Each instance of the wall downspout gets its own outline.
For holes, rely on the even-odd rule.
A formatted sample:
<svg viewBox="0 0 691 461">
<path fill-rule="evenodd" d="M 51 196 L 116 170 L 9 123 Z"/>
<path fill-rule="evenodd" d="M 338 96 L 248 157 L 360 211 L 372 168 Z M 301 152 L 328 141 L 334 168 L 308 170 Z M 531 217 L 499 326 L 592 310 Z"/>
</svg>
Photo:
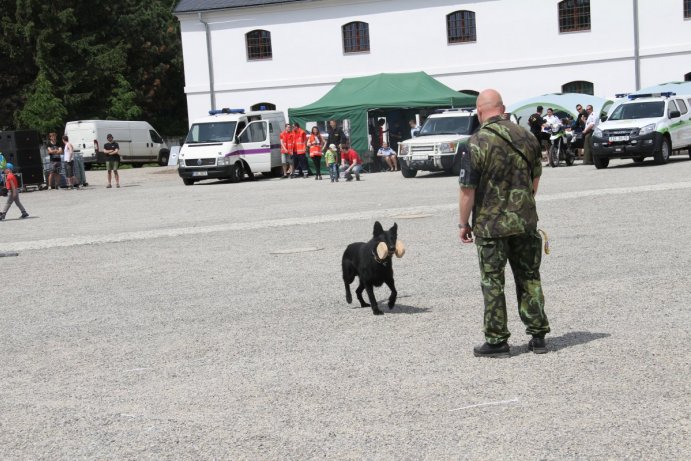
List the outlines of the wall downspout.
<svg viewBox="0 0 691 461">
<path fill-rule="evenodd" d="M 640 75 L 640 52 L 639 33 L 639 29 L 638 0 L 633 0 L 634 43 L 634 55 L 635 77 L 635 88 L 637 92 L 641 88 Z"/>
<path fill-rule="evenodd" d="M 215 88 L 214 81 L 213 62 L 212 58 L 211 37 L 210 28 L 208 22 L 204 21 L 201 12 L 198 12 L 198 17 L 200 22 L 204 25 L 206 38 L 207 60 L 208 64 L 209 82 L 210 102 L 212 110 L 216 109 Z"/>
</svg>

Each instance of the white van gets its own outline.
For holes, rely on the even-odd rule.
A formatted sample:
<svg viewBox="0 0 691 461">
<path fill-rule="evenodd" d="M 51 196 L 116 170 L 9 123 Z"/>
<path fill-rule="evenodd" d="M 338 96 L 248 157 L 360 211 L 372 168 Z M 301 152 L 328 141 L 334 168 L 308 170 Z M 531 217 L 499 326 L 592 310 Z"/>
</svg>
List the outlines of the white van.
<svg viewBox="0 0 691 461">
<path fill-rule="evenodd" d="M 607 168 L 610 158 L 630 158 L 639 163 L 651 155 L 657 164 L 665 164 L 673 153 L 681 153 L 682 149 L 691 149 L 691 95 L 677 95 L 673 92 L 655 94 L 632 94 L 615 106 L 607 118 L 597 126 L 593 133 L 593 161 L 597 169 Z"/>
<path fill-rule="evenodd" d="M 145 163 L 150 163 L 154 162 L 160 165 L 167 165 L 170 150 L 161 137 L 149 123 L 144 121 L 85 120 L 67 122 L 65 132 L 75 149 L 75 153 L 81 153 L 84 160 L 85 168 L 89 169 L 91 165 L 105 163 L 105 155 L 102 148 L 107 142 L 107 135 L 112 134 L 115 142 L 119 143 L 119 152 L 121 163 L 130 164 L 135 167 L 140 167 Z"/>
<path fill-rule="evenodd" d="M 240 182 L 246 175 L 251 179 L 255 173 L 271 174 L 277 176 L 281 174 L 282 170 L 280 147 L 280 134 L 285 124 L 285 119 L 282 111 L 253 111 L 245 113 L 243 109 L 224 109 L 208 111 L 210 115 L 193 121 L 190 130 L 178 156 L 178 172 L 185 185 L 191 185 L 198 181 L 208 179 L 228 179 L 233 182 Z"/>
</svg>

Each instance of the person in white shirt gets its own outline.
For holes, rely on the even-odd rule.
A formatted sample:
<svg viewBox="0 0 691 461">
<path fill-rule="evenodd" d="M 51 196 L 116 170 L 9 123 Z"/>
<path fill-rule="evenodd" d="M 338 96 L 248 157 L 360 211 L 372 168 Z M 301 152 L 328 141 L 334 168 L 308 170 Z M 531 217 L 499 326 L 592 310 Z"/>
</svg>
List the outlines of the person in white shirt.
<svg viewBox="0 0 691 461">
<path fill-rule="evenodd" d="M 410 120 L 409 122 L 411 138 L 412 138 L 416 136 L 416 133 L 415 132 L 420 130 L 420 126 L 417 124 L 415 120 Z"/>
<path fill-rule="evenodd" d="M 561 126 L 562 124 L 560 118 L 555 115 L 552 108 L 548 108 L 546 116 L 544 118 L 545 123 L 543 126 L 544 128 L 551 129 L 552 126 Z"/>
<path fill-rule="evenodd" d="M 388 171 L 397 171 L 397 157 L 395 151 L 389 147 L 388 143 L 384 142 L 382 146 L 377 153 L 377 157 L 380 157 L 384 159 L 388 166 Z"/>
<path fill-rule="evenodd" d="M 63 160 L 65 168 L 65 174 L 67 182 L 68 189 L 72 189 L 75 188 L 79 189 L 79 185 L 75 184 L 76 180 L 74 172 L 74 149 L 73 145 L 69 141 L 68 135 L 64 135 L 62 138 L 64 146 L 63 151 Z"/>
</svg>

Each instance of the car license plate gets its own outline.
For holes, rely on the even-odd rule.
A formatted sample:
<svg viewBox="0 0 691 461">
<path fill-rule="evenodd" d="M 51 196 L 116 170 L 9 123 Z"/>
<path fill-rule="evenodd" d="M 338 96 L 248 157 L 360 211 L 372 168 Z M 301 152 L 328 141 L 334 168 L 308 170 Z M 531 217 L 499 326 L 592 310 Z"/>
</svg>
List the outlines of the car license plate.
<svg viewBox="0 0 691 461">
<path fill-rule="evenodd" d="M 608 138 L 610 142 L 622 142 L 629 141 L 629 136 L 612 136 Z"/>
<path fill-rule="evenodd" d="M 194 171 L 192 174 L 192 176 L 198 177 L 201 176 L 208 176 L 208 172 L 206 171 Z"/>
<path fill-rule="evenodd" d="M 415 161 L 426 161 L 428 158 L 428 156 L 426 155 L 413 155 L 412 158 Z"/>
</svg>

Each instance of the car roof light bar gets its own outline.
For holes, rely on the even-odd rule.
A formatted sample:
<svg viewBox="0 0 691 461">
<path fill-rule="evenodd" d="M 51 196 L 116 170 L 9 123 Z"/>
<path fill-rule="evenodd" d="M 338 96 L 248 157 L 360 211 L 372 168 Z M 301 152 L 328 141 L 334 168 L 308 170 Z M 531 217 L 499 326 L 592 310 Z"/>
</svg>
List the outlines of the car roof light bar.
<svg viewBox="0 0 691 461">
<path fill-rule="evenodd" d="M 239 109 L 223 108 L 221 109 L 215 109 L 209 110 L 209 115 L 230 114 L 243 114 L 245 113 L 244 109 Z"/>
<path fill-rule="evenodd" d="M 659 92 L 661 93 L 657 93 L 635 94 L 629 94 L 628 97 L 630 100 L 634 100 L 639 98 L 652 97 L 663 97 L 668 98 L 672 96 L 675 96 L 677 94 L 674 92 Z"/>
</svg>

